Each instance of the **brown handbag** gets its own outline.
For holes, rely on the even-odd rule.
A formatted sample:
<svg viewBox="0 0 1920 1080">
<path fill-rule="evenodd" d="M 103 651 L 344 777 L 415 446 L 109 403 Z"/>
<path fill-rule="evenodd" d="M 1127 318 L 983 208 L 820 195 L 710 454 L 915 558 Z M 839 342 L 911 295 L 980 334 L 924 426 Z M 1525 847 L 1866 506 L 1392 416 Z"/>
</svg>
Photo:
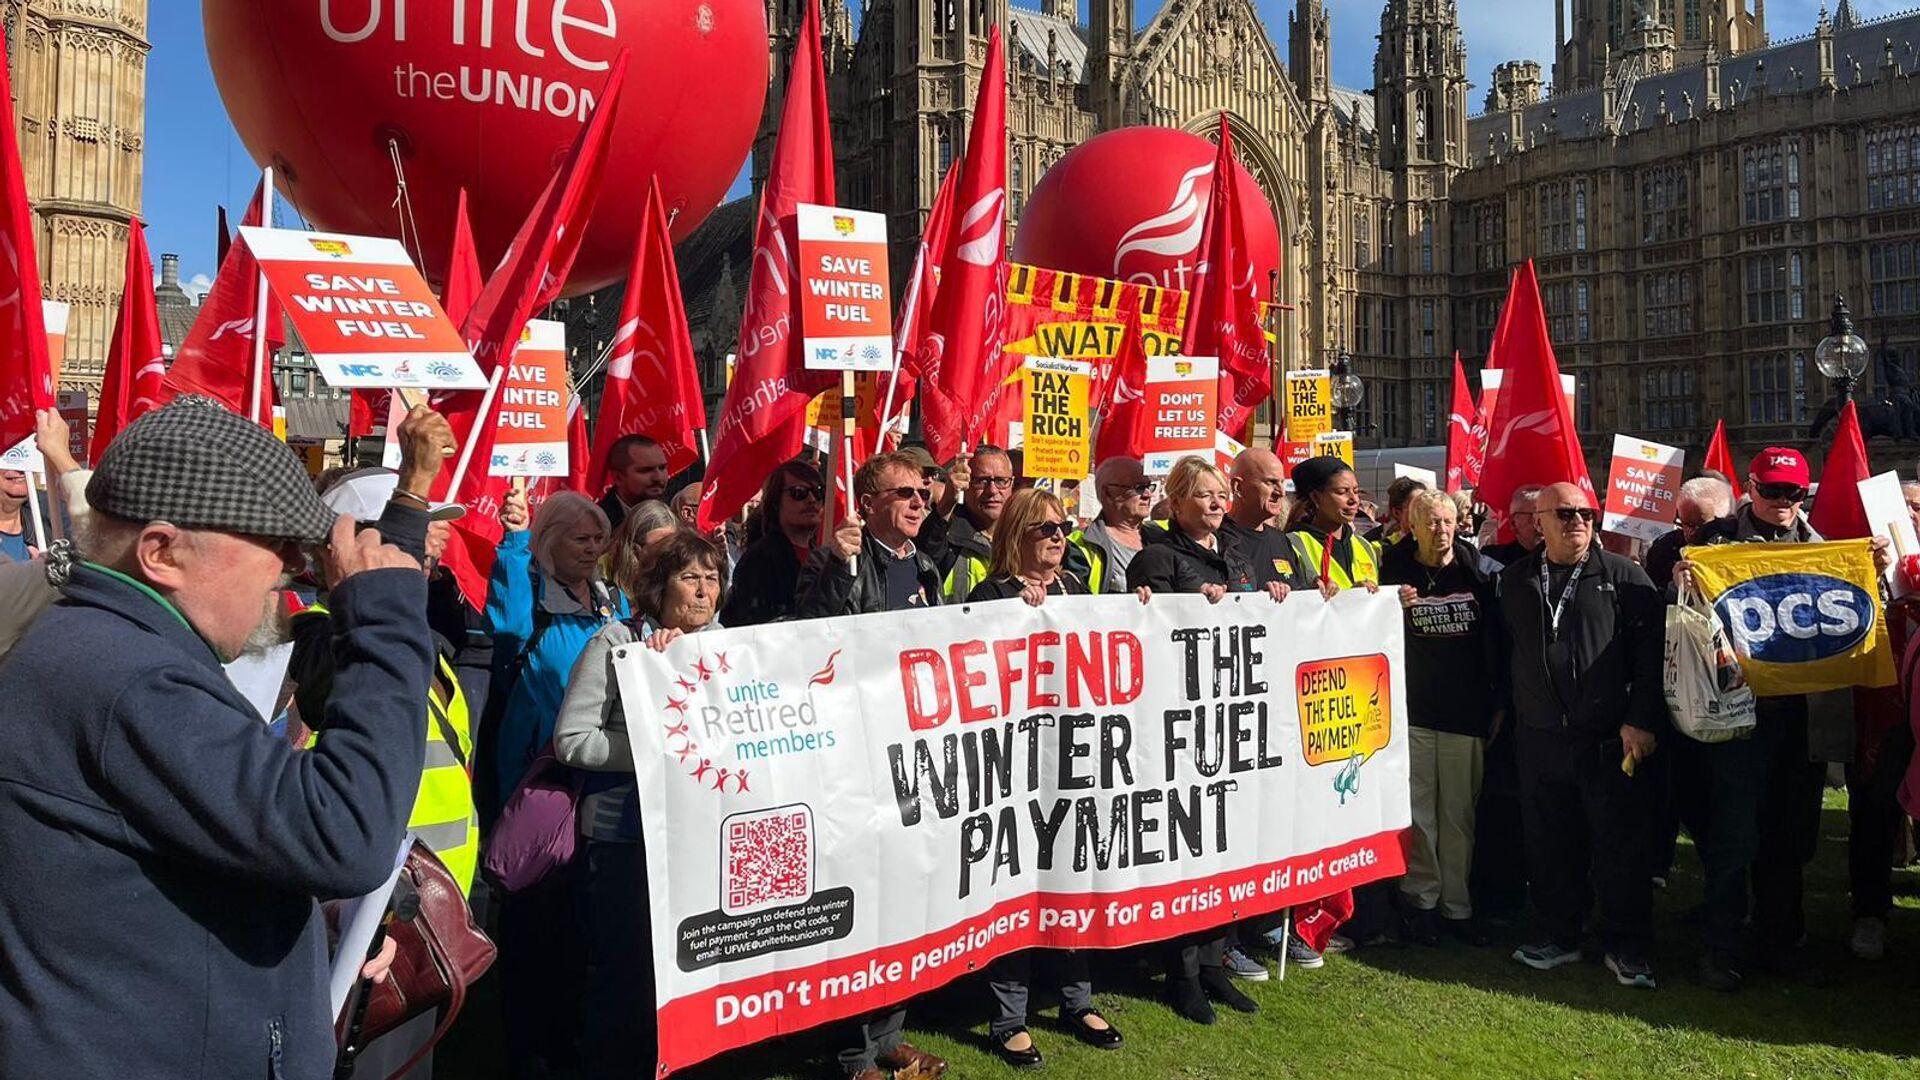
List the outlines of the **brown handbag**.
<svg viewBox="0 0 1920 1080">
<path fill-rule="evenodd" d="M 366 1006 L 355 1042 L 361 1047 L 420 1015 L 435 1009 L 444 1009 L 431 1039 L 391 1076 L 404 1076 L 442 1039 L 463 1008 L 470 986 L 488 970 L 498 953 L 494 944 L 474 923 L 466 898 L 439 858 L 417 839 L 402 866 L 398 888 L 410 885 L 418 900 L 417 911 L 410 920 L 393 919 L 387 933 L 396 944 L 396 955 L 388 979 L 368 986 Z M 338 1035 L 345 1039 L 347 1018 L 343 1016 Z"/>
</svg>

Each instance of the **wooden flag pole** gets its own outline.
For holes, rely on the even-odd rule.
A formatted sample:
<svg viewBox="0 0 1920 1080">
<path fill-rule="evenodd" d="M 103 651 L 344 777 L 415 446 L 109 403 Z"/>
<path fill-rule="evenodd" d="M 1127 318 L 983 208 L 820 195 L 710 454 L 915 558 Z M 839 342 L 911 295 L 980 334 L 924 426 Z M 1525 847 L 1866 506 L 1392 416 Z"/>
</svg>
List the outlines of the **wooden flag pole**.
<svg viewBox="0 0 1920 1080">
<path fill-rule="evenodd" d="M 1269 327 L 1273 335 L 1273 342 L 1270 347 L 1271 379 L 1271 406 L 1272 410 L 1271 429 L 1273 448 L 1278 450 L 1285 437 L 1284 388 L 1284 359 L 1281 348 L 1281 318 L 1278 298 L 1279 272 L 1276 268 L 1269 273 Z"/>
<path fill-rule="evenodd" d="M 250 389 L 249 419 L 256 424 L 262 423 L 262 410 L 265 388 L 266 347 L 268 339 L 266 325 L 269 304 L 270 286 L 264 273 L 259 271 L 256 285 L 257 294 L 253 323 L 253 341 Z M 262 227 L 271 227 L 274 193 L 273 168 L 269 166 L 263 170 L 262 187 Z M 263 426 L 272 426 L 269 417 Z"/>
<path fill-rule="evenodd" d="M 40 501 L 40 486 L 37 481 L 38 474 L 28 469 L 24 474 L 28 483 L 28 496 L 27 501 L 35 538 L 41 550 L 45 551 L 50 539 L 42 513 Z"/>
<path fill-rule="evenodd" d="M 836 472 L 844 476 L 844 490 L 846 517 L 851 518 L 855 516 L 854 503 L 855 497 L 853 484 L 854 472 L 855 442 L 858 422 L 857 409 L 857 385 L 855 372 L 849 369 L 841 372 L 841 385 L 842 439 L 840 445 L 840 456 L 842 460 Z M 857 574 L 857 554 L 848 560 L 849 570 Z"/>
<path fill-rule="evenodd" d="M 698 440 L 701 460 L 703 465 L 710 464 L 711 460 L 711 451 L 707 429 L 703 427 L 696 431 Z"/>
<path fill-rule="evenodd" d="M 493 406 L 507 368 L 505 361 L 495 367 L 478 409 L 474 425 L 461 449 L 454 473 L 447 491 L 449 500 L 458 501 L 460 488 L 469 469 L 476 444 L 488 424 L 494 422 Z"/>
</svg>

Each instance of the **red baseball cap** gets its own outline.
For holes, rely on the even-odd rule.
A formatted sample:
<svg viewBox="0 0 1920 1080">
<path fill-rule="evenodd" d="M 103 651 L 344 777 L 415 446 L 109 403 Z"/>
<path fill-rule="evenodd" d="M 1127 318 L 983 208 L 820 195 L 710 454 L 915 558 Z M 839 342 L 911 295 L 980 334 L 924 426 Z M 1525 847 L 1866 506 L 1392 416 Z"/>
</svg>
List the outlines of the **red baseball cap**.
<svg viewBox="0 0 1920 1080">
<path fill-rule="evenodd" d="M 1755 482 L 1764 484 L 1775 483 L 1790 483 L 1805 489 L 1811 481 L 1809 463 L 1802 453 L 1795 449 L 1782 447 L 1769 447 L 1757 454 L 1750 464 L 1749 473 Z"/>
</svg>

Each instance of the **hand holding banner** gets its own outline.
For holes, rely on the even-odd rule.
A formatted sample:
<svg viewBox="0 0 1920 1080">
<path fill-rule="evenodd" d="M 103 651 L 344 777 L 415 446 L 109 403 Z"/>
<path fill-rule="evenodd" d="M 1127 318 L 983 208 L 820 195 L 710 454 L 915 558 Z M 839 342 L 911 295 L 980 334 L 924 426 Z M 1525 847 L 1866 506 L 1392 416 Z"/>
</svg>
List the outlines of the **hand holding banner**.
<svg viewBox="0 0 1920 1080">
<path fill-rule="evenodd" d="M 1716 612 L 1738 653 L 1745 676 L 1758 697 L 1792 695 L 1853 687 L 1890 686 L 1894 681 L 1894 660 L 1868 540 L 1802 544 L 1748 543 L 1686 547 L 1682 556 L 1692 562 L 1692 579 Z"/>
</svg>

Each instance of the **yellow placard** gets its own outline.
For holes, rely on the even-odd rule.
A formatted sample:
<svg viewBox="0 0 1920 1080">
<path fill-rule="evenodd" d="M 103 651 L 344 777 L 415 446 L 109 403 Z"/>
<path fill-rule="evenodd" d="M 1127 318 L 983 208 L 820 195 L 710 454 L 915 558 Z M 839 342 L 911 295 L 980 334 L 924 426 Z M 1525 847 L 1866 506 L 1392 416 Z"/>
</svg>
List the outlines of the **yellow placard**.
<svg viewBox="0 0 1920 1080">
<path fill-rule="evenodd" d="M 1031 357 L 1024 366 L 1023 396 L 1024 470 L 1027 477 L 1082 480 L 1090 469 L 1090 428 L 1089 389 L 1092 368 L 1088 362 L 1051 357 Z"/>
<path fill-rule="evenodd" d="M 1859 686 L 1891 686 L 1895 680 L 1895 663 L 1869 542 L 1865 539 L 1815 544 L 1745 543 L 1685 548 L 1683 555 L 1693 563 L 1692 578 L 1724 626 L 1748 683 L 1757 696 L 1786 696 Z"/>
<path fill-rule="evenodd" d="M 1296 667 L 1296 688 L 1304 759 L 1311 766 L 1367 757 L 1385 747 L 1391 739 L 1391 670 L 1385 653 L 1306 662 Z"/>
<path fill-rule="evenodd" d="M 1333 429 L 1330 372 L 1326 369 L 1291 370 L 1285 373 L 1285 397 L 1287 408 L 1287 441 L 1308 442 Z"/>
<path fill-rule="evenodd" d="M 1314 456 L 1328 456 L 1339 457 L 1351 468 L 1354 464 L 1353 433 L 1343 431 L 1327 431 L 1315 436 L 1312 441 Z"/>
</svg>

